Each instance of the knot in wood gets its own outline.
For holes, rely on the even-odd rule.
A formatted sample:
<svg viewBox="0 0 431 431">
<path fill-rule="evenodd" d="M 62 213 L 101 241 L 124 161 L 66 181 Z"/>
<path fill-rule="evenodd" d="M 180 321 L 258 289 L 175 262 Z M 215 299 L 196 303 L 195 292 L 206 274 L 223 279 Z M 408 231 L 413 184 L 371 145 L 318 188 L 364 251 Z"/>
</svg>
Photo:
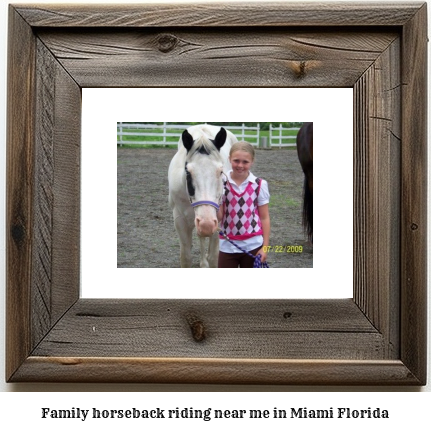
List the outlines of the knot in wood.
<svg viewBox="0 0 431 431">
<path fill-rule="evenodd" d="M 162 34 L 157 38 L 158 50 L 164 53 L 171 51 L 176 47 L 178 43 L 178 39 L 176 36 L 169 34 Z"/>
<path fill-rule="evenodd" d="M 418 225 L 416 223 L 412 223 L 411 226 L 411 230 L 417 230 L 418 229 Z"/>
<path fill-rule="evenodd" d="M 15 243 L 19 245 L 24 242 L 25 236 L 25 227 L 20 223 L 16 223 L 12 225 L 11 230 L 11 235 Z"/>
<path fill-rule="evenodd" d="M 195 316 L 188 316 L 187 319 L 192 335 L 193 339 L 197 342 L 201 342 L 205 340 L 206 336 L 206 329 L 204 324 L 201 319 L 200 319 Z"/>
<path fill-rule="evenodd" d="M 297 77 L 298 78 L 304 78 L 307 72 L 307 63 L 306 61 L 302 61 L 295 64 L 294 71 Z"/>
</svg>

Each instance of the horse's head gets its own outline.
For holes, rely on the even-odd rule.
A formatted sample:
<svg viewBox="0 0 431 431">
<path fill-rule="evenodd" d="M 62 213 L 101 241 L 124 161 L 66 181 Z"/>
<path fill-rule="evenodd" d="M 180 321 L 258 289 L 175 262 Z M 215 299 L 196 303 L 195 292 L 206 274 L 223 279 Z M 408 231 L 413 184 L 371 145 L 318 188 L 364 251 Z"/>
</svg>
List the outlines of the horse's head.
<svg viewBox="0 0 431 431">
<path fill-rule="evenodd" d="M 216 232 L 218 224 L 217 213 L 223 191 L 223 162 L 220 152 L 221 147 L 225 144 L 227 136 L 226 130 L 222 127 L 215 137 L 201 132 L 194 137 L 186 129 L 182 135 L 182 142 L 187 151 L 187 155 L 185 165 L 185 176 L 187 191 L 191 204 L 194 208 L 195 212 L 195 225 L 199 236 L 204 237 L 208 237 L 212 235 Z"/>
</svg>

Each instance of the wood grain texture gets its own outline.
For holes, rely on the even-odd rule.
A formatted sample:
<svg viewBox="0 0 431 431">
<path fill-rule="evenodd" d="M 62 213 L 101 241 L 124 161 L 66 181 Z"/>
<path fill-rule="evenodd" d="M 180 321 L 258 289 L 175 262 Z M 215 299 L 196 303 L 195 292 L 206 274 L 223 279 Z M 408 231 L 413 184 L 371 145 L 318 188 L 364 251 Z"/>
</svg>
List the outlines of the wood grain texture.
<svg viewBox="0 0 431 431">
<path fill-rule="evenodd" d="M 403 31 L 403 40 L 404 52 L 402 72 L 403 89 L 402 94 L 403 115 L 402 122 L 402 149 L 403 153 L 401 169 L 403 181 L 401 187 L 401 232 L 403 239 L 401 246 L 401 330 L 402 344 L 401 357 L 419 378 L 426 379 L 426 363 L 427 337 L 426 328 L 418 323 L 426 319 L 427 311 L 426 300 L 427 270 L 427 193 L 427 100 L 422 95 L 427 82 L 427 8 L 424 4 L 413 19 L 408 22 Z M 415 331 L 415 327 L 422 329 Z"/>
<path fill-rule="evenodd" d="M 323 4 L 223 4 L 131 6 L 10 6 L 8 82 L 7 307 L 7 381 L 23 381 L 332 384 L 374 384 L 415 385 L 426 384 L 426 93 L 426 5 L 412 3 L 404 4 L 333 3 Z M 355 243 L 354 300 L 301 301 L 285 300 L 267 301 L 161 300 L 99 301 L 79 299 L 79 204 L 81 87 L 128 86 L 253 86 L 353 87 L 355 96 L 354 227 Z"/>
<path fill-rule="evenodd" d="M 52 326 L 51 316 L 52 256 L 53 215 L 52 211 L 54 195 L 53 191 L 54 181 L 54 126 L 55 118 L 53 110 L 47 108 L 54 106 L 55 98 L 55 86 L 53 82 L 56 72 L 55 60 L 41 43 L 37 43 L 36 72 L 36 87 L 38 91 L 37 104 L 35 112 L 36 118 L 35 160 L 34 211 L 34 217 L 36 228 L 34 232 L 34 240 L 35 246 L 32 258 L 32 300 L 33 304 L 32 317 L 32 346 L 36 345 Z"/>
<path fill-rule="evenodd" d="M 364 73 L 355 85 L 355 118 L 357 123 L 355 129 L 355 161 L 354 206 L 356 216 L 354 222 L 354 247 L 356 251 L 354 258 L 355 290 L 355 300 L 377 329 L 391 341 L 387 344 L 389 357 L 396 358 L 399 354 L 399 341 L 397 332 L 391 330 L 396 322 L 399 309 L 399 293 L 392 287 L 399 284 L 400 222 L 400 176 L 401 154 L 400 114 L 401 112 L 400 37 L 391 43 L 388 47 Z"/>
<path fill-rule="evenodd" d="M 57 61 L 55 80 L 55 94 L 54 115 L 55 119 L 54 138 L 54 178 L 53 189 L 54 199 L 52 209 L 53 216 L 52 271 L 51 306 L 51 319 L 53 323 L 63 315 L 79 297 L 80 281 L 80 199 L 81 179 L 80 175 L 81 137 L 77 131 L 81 131 L 81 89 Z"/>
<path fill-rule="evenodd" d="M 269 26 L 381 26 L 401 26 L 413 17 L 422 2 L 386 3 L 351 2 L 315 3 L 309 2 L 299 3 L 279 2 L 259 4 L 246 2 L 236 3 L 197 2 L 193 4 L 160 4 L 140 6 L 131 4 L 121 5 L 52 5 L 32 6 L 16 5 L 17 10 L 31 26 L 38 27 L 179 27 L 198 26 L 202 27 Z"/>
<path fill-rule="evenodd" d="M 80 192 L 80 136 L 73 132 L 80 129 L 80 89 L 43 44 L 37 39 L 36 81 L 37 97 L 35 132 L 34 215 L 32 298 L 34 306 L 32 312 L 32 328 L 33 346 L 37 345 L 53 325 L 78 298 L 79 284 L 79 248 L 80 236 L 79 232 Z"/>
<path fill-rule="evenodd" d="M 29 357 L 14 377 L 14 381 L 61 382 L 87 382 L 102 383 L 107 381 L 115 383 L 134 383 L 138 382 L 157 383 L 172 383 L 243 384 L 266 384 L 279 385 L 288 383 L 294 385 L 397 385 L 402 386 L 419 384 L 416 378 L 399 360 L 390 361 L 356 360 L 264 360 L 247 360 L 211 358 L 154 358 L 52 357 Z"/>
<path fill-rule="evenodd" d="M 63 319 L 53 329 L 34 351 L 36 356 L 114 356 L 193 357 L 246 358 L 351 358 L 353 350 L 355 359 L 385 359 L 384 339 L 357 307 L 352 300 L 327 301 L 257 301 L 247 300 L 237 301 L 133 300 L 105 300 L 101 301 L 83 299 L 76 303 Z M 206 336 L 203 342 L 197 344 L 190 327 L 190 318 L 201 321 Z M 113 339 L 119 340 L 119 344 L 111 343 Z"/>
<path fill-rule="evenodd" d="M 165 87 L 167 82 L 170 86 L 203 87 L 209 86 L 230 87 L 256 86 L 275 87 L 320 87 L 328 85 L 332 87 L 351 87 L 398 35 L 393 32 L 360 32 L 320 31 L 260 29 L 208 29 L 184 30 L 174 29 L 170 31 L 138 30 L 116 33 L 110 31 L 86 31 L 76 32 L 44 30 L 37 32 L 39 36 L 64 67 L 82 87 L 100 87 L 102 80 L 105 87 Z"/>
<path fill-rule="evenodd" d="M 7 123 L 7 172 L 6 227 L 7 255 L 6 282 L 7 286 L 6 297 L 7 304 L 6 323 L 7 327 L 6 342 L 7 357 L 6 362 L 6 373 L 8 377 L 25 360 L 31 350 L 31 333 L 30 324 L 31 292 L 30 285 L 31 281 L 33 197 L 33 148 L 34 128 L 33 117 L 35 109 L 34 82 L 35 42 L 30 28 L 14 10 L 9 11 L 9 33 L 14 38 L 9 38 L 8 51 L 8 91 L 7 108 L 8 112 Z"/>
</svg>

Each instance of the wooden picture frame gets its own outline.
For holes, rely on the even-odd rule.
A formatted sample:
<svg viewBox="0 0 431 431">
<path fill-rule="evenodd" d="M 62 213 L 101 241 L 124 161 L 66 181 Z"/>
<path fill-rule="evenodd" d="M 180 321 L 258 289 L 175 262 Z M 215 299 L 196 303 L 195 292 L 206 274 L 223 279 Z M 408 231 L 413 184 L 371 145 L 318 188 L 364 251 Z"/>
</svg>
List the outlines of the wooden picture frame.
<svg viewBox="0 0 431 431">
<path fill-rule="evenodd" d="M 6 380 L 10 382 L 142 382 L 260 384 L 426 385 L 426 313 L 427 91 L 426 76 L 427 15 L 425 3 L 348 3 L 264 3 L 148 5 L 11 5 L 9 10 L 7 154 L 7 300 Z M 326 300 L 93 300 L 80 298 L 80 143 L 81 89 L 85 87 L 145 87 L 149 86 L 232 87 L 353 87 L 354 93 L 354 299 Z"/>
</svg>

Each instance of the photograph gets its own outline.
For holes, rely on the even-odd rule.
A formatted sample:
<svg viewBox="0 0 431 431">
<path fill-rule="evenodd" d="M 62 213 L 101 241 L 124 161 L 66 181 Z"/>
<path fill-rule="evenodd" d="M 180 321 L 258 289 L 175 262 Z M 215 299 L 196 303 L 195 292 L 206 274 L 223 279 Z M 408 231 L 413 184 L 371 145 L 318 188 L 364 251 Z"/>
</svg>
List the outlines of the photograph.
<svg viewBox="0 0 431 431">
<path fill-rule="evenodd" d="M 313 123 L 293 122 L 280 124 L 275 122 L 219 123 L 210 121 L 203 123 L 178 123 L 118 122 L 117 127 L 117 268 L 234 268 L 253 268 L 254 264 L 271 268 L 311 268 L 313 264 L 312 230 L 313 226 Z"/>
</svg>

